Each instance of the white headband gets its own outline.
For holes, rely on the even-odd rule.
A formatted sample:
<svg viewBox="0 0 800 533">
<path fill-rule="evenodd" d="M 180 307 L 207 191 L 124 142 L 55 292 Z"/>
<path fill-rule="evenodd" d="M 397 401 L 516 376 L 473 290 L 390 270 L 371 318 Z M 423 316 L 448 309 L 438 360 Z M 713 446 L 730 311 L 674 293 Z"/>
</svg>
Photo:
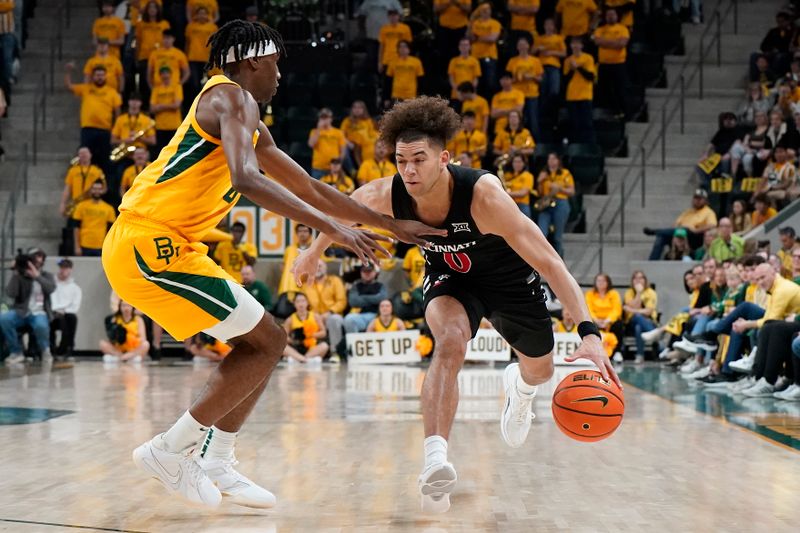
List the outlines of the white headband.
<svg viewBox="0 0 800 533">
<path fill-rule="evenodd" d="M 239 60 L 243 60 L 251 58 L 266 56 L 278 53 L 277 47 L 274 42 L 265 40 L 259 43 L 250 44 L 245 50 L 244 45 L 240 45 L 240 56 Z M 229 48 L 226 58 L 226 65 L 237 61 L 235 54 L 235 45 Z"/>
</svg>

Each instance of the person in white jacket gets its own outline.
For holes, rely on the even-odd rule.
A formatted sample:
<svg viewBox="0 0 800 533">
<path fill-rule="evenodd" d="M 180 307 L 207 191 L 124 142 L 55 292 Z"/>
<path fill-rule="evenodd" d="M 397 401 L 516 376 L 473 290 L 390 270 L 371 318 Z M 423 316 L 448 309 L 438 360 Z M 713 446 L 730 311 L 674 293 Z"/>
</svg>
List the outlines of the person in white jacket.
<svg viewBox="0 0 800 533">
<path fill-rule="evenodd" d="M 68 259 L 64 258 L 58 262 L 59 270 L 57 274 L 56 288 L 51 297 L 51 304 L 53 313 L 50 330 L 51 341 L 55 356 L 70 356 L 74 348 L 74 341 L 77 324 L 77 314 L 80 307 L 82 296 L 82 291 L 72 276 L 73 263 Z M 57 346 L 55 342 L 55 334 L 57 330 L 61 331 L 60 341 Z"/>
</svg>

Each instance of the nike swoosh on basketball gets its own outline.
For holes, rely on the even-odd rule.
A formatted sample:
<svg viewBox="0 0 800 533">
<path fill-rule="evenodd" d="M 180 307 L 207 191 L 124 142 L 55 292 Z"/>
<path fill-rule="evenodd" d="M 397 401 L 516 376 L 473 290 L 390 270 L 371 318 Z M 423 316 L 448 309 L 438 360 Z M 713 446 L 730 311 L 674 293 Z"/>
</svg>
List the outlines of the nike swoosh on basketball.
<svg viewBox="0 0 800 533">
<path fill-rule="evenodd" d="M 171 485 L 177 490 L 178 486 L 179 487 L 182 476 L 182 472 L 179 468 L 177 473 L 173 474 L 166 469 L 157 459 L 151 450 L 151 454 L 150 458 L 144 458 L 147 462 L 153 464 L 147 459 L 152 459 L 152 462 L 157 465 L 157 469 L 164 473 L 167 482 Z"/>
<path fill-rule="evenodd" d="M 602 402 L 604 408 L 606 406 L 608 402 L 608 398 L 607 398 L 603 396 L 591 396 L 593 397 L 588 397 L 572 401 L 572 403 L 577 403 L 593 401 L 598 401 Z"/>
</svg>

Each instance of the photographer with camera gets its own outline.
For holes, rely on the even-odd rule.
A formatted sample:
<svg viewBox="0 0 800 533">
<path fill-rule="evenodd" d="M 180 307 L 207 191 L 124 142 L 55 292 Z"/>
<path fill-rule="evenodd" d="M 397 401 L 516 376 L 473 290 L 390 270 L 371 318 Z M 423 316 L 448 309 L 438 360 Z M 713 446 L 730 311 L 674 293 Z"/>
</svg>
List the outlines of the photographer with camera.
<svg viewBox="0 0 800 533">
<path fill-rule="evenodd" d="M 14 271 L 6 287 L 6 294 L 13 302 L 12 309 L 0 314 L 0 330 L 10 353 L 6 360 L 7 364 L 24 362 L 24 356 L 17 329 L 27 325 L 32 330 L 43 362 L 52 361 L 49 338 L 49 319 L 52 314 L 50 296 L 54 292 L 56 285 L 53 275 L 42 269 L 46 256 L 42 250 L 34 248 L 24 254 L 20 251 L 15 259 Z"/>
</svg>

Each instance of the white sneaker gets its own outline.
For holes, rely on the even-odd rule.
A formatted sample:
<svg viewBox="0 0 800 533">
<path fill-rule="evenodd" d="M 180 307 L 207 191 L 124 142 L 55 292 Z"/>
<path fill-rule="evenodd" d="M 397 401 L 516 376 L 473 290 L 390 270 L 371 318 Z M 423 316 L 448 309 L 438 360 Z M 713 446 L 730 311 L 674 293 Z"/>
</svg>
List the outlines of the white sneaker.
<svg viewBox="0 0 800 533">
<path fill-rule="evenodd" d="M 773 396 L 778 399 L 788 401 L 800 401 L 800 385 L 793 384 L 783 391 L 774 393 Z"/>
<path fill-rule="evenodd" d="M 130 363 L 134 365 L 141 365 L 143 361 L 143 359 L 141 355 L 136 355 L 129 360 Z"/>
<path fill-rule="evenodd" d="M 793 382 L 785 376 L 778 377 L 774 386 L 774 392 L 780 392 L 786 390 Z"/>
<path fill-rule="evenodd" d="M 649 344 L 655 342 L 660 338 L 663 333 L 659 327 L 650 331 L 642 333 L 641 337 L 644 342 Z"/>
<path fill-rule="evenodd" d="M 225 498 L 232 503 L 246 507 L 259 508 L 273 508 L 276 503 L 276 497 L 271 493 L 234 469 L 238 462 L 232 454 L 228 460 L 196 458 L 197 464 L 202 468 L 210 480 L 214 483 Z"/>
<path fill-rule="evenodd" d="M 24 363 L 26 357 L 21 353 L 11 353 L 5 360 L 5 364 L 10 365 Z"/>
<path fill-rule="evenodd" d="M 141 445 L 133 451 L 133 461 L 139 469 L 157 479 L 171 493 L 176 493 L 191 502 L 211 507 L 216 507 L 220 504 L 222 497 L 220 491 L 192 457 L 193 446 L 177 453 L 171 453 L 161 449 L 154 445 L 154 441 L 163 439 L 163 434 L 159 434 L 151 440 Z"/>
<path fill-rule="evenodd" d="M 104 354 L 102 358 L 103 362 L 106 363 L 116 363 L 120 360 L 118 356 L 111 354 Z"/>
<path fill-rule="evenodd" d="M 510 447 L 515 448 L 522 446 L 526 439 L 531 426 L 532 419 L 536 417 L 532 411 L 532 404 L 536 393 L 524 395 L 517 390 L 517 381 L 520 376 L 519 363 L 508 364 L 503 375 L 505 395 L 505 403 L 501 418 L 501 433 L 504 440 Z"/>
<path fill-rule="evenodd" d="M 421 507 L 423 512 L 428 513 L 444 513 L 450 508 L 450 494 L 454 489 L 457 482 L 457 474 L 452 464 L 447 463 L 437 463 L 429 466 L 423 470 L 418 479 L 418 485 L 421 498 Z"/>
<path fill-rule="evenodd" d="M 735 382 L 729 384 L 728 387 L 730 391 L 736 393 L 740 393 L 743 391 L 752 387 L 756 384 L 756 380 L 753 376 L 749 376 L 745 378 Z"/>
<path fill-rule="evenodd" d="M 747 373 L 751 372 L 755 361 L 755 357 L 747 356 L 749 357 L 743 357 L 728 364 L 731 369 L 741 373 Z"/>
<path fill-rule="evenodd" d="M 52 352 L 48 349 L 41 352 L 41 360 L 43 364 L 48 364 L 52 363 L 53 359 Z"/>
<path fill-rule="evenodd" d="M 668 347 L 663 349 L 662 349 L 660 353 L 658 355 L 659 360 L 665 360 L 669 359 L 669 354 L 671 353 L 672 349 Z"/>
<path fill-rule="evenodd" d="M 762 377 L 751 387 L 740 392 L 746 396 L 755 398 L 762 397 L 771 397 L 774 392 L 774 386 L 768 383 L 765 378 Z"/>
<path fill-rule="evenodd" d="M 680 341 L 673 343 L 673 348 L 678 349 L 691 354 L 695 354 L 698 350 L 697 346 L 687 340 L 682 338 Z"/>
<path fill-rule="evenodd" d="M 640 364 L 644 364 L 645 360 L 645 359 L 644 355 L 636 355 L 635 358 L 634 363 L 638 365 Z"/>
<path fill-rule="evenodd" d="M 681 376 L 687 379 L 701 379 L 709 375 L 710 371 L 710 366 L 708 365 L 703 367 L 689 374 L 684 374 Z"/>
<path fill-rule="evenodd" d="M 682 374 L 690 374 L 695 372 L 703 366 L 695 358 L 691 358 L 682 365 L 678 371 Z"/>
</svg>

